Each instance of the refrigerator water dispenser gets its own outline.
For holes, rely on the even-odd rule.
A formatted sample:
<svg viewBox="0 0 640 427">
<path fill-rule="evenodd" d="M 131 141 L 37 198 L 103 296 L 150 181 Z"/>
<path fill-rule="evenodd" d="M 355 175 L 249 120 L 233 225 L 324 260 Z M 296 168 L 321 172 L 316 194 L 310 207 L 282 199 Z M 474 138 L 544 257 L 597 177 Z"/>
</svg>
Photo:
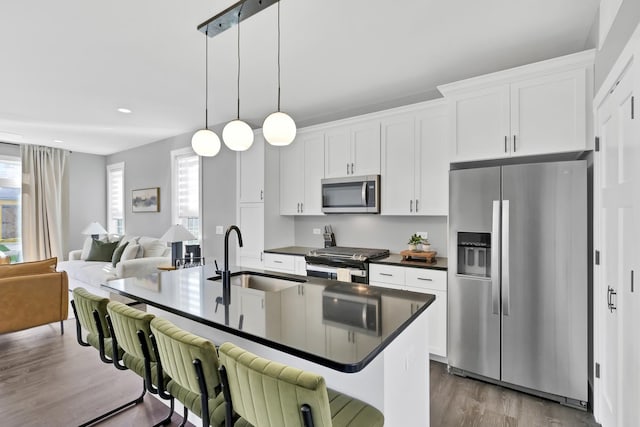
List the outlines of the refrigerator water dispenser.
<svg viewBox="0 0 640 427">
<path fill-rule="evenodd" d="M 491 274 L 491 233 L 463 232 L 458 232 L 458 258 L 457 273 L 460 274 L 481 277 L 485 277 L 489 278 Z"/>
</svg>

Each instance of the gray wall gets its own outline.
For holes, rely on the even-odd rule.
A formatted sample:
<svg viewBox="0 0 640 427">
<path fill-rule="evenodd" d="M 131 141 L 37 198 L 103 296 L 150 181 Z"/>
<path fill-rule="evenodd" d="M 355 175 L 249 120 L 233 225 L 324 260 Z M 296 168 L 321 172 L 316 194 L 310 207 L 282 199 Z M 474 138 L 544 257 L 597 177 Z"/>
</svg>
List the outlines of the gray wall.
<svg viewBox="0 0 640 427">
<path fill-rule="evenodd" d="M 636 0 L 625 0 L 622 4 L 601 50 L 597 51 L 595 63 L 595 84 L 596 92 L 599 89 L 633 32 L 640 22 L 640 1 Z"/>
<path fill-rule="evenodd" d="M 81 249 L 86 236 L 81 234 L 82 230 L 91 222 L 96 221 L 106 227 L 106 158 L 103 156 L 72 152 L 67 159 L 67 166 L 65 179 L 68 186 L 68 197 L 66 201 L 66 213 L 63 220 L 63 234 L 68 237 L 63 240 L 64 258 L 67 259 L 68 250 Z"/>
<path fill-rule="evenodd" d="M 171 225 L 171 164 L 170 151 L 190 146 L 191 132 L 107 156 L 106 164 L 124 162 L 125 176 L 125 229 L 127 234 L 161 237 Z M 223 146 L 219 154 L 212 158 L 202 158 L 202 206 L 203 256 L 211 263 L 217 257 L 221 262 L 223 255 L 223 235 L 215 235 L 215 225 L 227 226 L 235 223 L 236 207 L 236 154 Z M 131 200 L 131 190 L 151 187 L 160 187 L 160 213 L 132 213 Z M 235 257 L 235 250 L 231 250 L 230 255 Z"/>
<path fill-rule="evenodd" d="M 331 224 L 336 237 L 336 243 L 341 246 L 349 246 L 390 249 L 392 253 L 407 249 L 407 242 L 412 234 L 421 231 L 426 231 L 433 250 L 437 251 L 439 256 L 447 257 L 447 217 L 442 216 L 432 217 L 398 217 L 375 215 L 335 215 L 304 217 L 296 217 L 295 222 L 295 245 L 318 247 L 323 247 L 323 235 L 313 235 L 313 228 L 323 228 L 325 224 Z"/>
</svg>

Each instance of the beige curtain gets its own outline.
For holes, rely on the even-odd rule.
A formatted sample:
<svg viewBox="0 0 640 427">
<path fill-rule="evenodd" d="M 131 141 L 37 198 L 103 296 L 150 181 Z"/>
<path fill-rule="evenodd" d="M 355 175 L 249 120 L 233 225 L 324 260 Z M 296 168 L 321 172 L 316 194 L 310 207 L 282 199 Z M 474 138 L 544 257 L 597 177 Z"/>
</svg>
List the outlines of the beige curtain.
<svg viewBox="0 0 640 427">
<path fill-rule="evenodd" d="M 60 260 L 63 260 L 62 211 L 62 186 L 66 160 L 68 152 L 54 148 L 31 145 L 21 145 L 22 175 L 22 233 L 23 255 L 24 262 L 56 257 Z"/>
</svg>

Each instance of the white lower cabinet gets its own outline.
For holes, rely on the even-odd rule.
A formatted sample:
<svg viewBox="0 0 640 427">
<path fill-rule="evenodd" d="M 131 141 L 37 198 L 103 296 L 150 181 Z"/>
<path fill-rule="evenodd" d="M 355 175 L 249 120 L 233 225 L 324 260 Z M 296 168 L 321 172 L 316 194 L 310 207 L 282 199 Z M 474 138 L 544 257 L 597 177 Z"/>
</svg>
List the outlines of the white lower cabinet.
<svg viewBox="0 0 640 427">
<path fill-rule="evenodd" d="M 264 253 L 264 269 L 273 271 L 306 276 L 306 262 L 304 256 L 291 255 L 271 253 Z"/>
<path fill-rule="evenodd" d="M 370 267 L 370 285 L 416 292 L 433 294 L 437 298 L 427 310 L 429 332 L 430 354 L 444 358 L 447 358 L 447 275 L 446 271 L 378 264 L 372 263 Z M 399 306 L 398 310 L 409 310 L 414 311 L 416 307 L 410 307 L 407 302 L 407 307 Z M 383 313 L 383 330 L 385 322 Z"/>
</svg>

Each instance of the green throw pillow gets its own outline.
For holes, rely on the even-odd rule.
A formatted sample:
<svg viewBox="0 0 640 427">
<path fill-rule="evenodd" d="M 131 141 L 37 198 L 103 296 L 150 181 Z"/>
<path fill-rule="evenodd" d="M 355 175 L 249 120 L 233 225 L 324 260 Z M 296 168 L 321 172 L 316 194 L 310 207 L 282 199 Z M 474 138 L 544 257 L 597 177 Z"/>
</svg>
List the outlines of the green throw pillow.
<svg viewBox="0 0 640 427">
<path fill-rule="evenodd" d="M 115 267 L 118 262 L 120 262 L 123 253 L 129 242 L 125 242 L 125 243 L 119 246 L 114 250 L 112 258 L 112 266 Z"/>
<path fill-rule="evenodd" d="M 90 251 L 86 261 L 94 261 L 111 262 L 113 257 L 114 250 L 115 250 L 119 242 L 105 242 L 98 240 L 93 240 L 92 242 Z"/>
</svg>

